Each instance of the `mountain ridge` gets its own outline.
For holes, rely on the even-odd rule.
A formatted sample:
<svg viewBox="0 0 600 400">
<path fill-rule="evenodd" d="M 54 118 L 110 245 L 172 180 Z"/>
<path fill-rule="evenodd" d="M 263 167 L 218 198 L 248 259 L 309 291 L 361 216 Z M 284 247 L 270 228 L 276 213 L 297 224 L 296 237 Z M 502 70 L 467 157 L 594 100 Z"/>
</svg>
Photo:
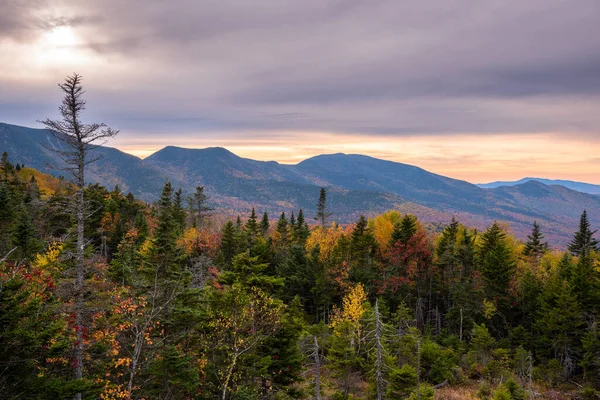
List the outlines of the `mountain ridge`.
<svg viewBox="0 0 600 400">
<path fill-rule="evenodd" d="M 475 184 L 478 186 L 485 189 L 502 187 L 505 186 L 511 186 L 523 184 L 532 181 L 536 181 L 548 185 L 557 185 L 566 187 L 570 189 L 585 193 L 591 194 L 600 195 L 600 185 L 589 183 L 570 180 L 529 177 L 527 177 L 514 181 L 494 181 L 494 182 Z"/>
<path fill-rule="evenodd" d="M 103 146 L 96 150 L 102 158 L 88 168 L 87 181 L 112 188 L 115 184 L 148 202 L 157 199 L 165 180 L 169 179 L 175 188 L 182 188 L 185 193 L 191 194 L 196 186 L 204 186 L 214 206 L 228 214 L 245 213 L 252 207 L 274 214 L 303 208 L 307 214 L 314 209 L 320 187 L 327 187 L 329 204 L 338 222 L 353 222 L 363 213 L 369 215 L 393 209 L 416 214 L 425 222 L 436 224 L 445 223 L 454 215 L 467 224 L 482 230 L 494 220 L 508 221 L 519 238 L 527 237 L 534 219 L 543 224 L 550 240 L 561 245 L 567 243 L 576 228 L 580 212 L 587 207 L 595 224 L 599 224 L 600 196 L 578 192 L 562 186 L 531 182 L 494 188 L 482 188 L 468 182 L 429 172 L 420 167 L 358 154 L 337 153 L 314 156 L 293 165 L 243 158 L 222 147 L 191 149 L 175 146 L 167 146 L 143 159 L 123 152 L 117 149 Z M 57 176 L 61 172 L 47 168 L 47 161 L 56 162 L 56 156 L 44 146 L 50 138 L 47 131 L 0 123 L 0 151 L 8 151 L 11 160 Z"/>
</svg>

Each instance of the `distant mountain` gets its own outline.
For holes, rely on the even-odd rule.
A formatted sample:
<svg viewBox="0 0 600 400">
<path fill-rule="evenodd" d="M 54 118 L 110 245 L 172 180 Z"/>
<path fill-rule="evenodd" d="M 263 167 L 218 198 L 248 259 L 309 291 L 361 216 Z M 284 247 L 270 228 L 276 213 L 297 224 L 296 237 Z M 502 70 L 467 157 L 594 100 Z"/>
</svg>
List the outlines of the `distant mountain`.
<svg viewBox="0 0 600 400">
<path fill-rule="evenodd" d="M 559 185 L 574 190 L 585 193 L 600 195 L 600 185 L 598 185 L 581 182 L 566 180 L 557 180 L 527 177 L 517 181 L 498 181 L 482 184 L 478 184 L 476 185 L 482 188 L 494 188 L 506 186 L 513 186 L 522 184 L 527 182 L 534 181 L 540 182 L 547 185 Z"/>
<path fill-rule="evenodd" d="M 94 150 L 94 157 L 100 156 L 98 162 L 89 165 L 87 172 L 87 181 L 91 183 L 98 183 L 109 188 L 119 185 L 123 191 L 130 191 L 139 197 L 148 200 L 154 198 L 160 191 L 167 176 L 164 172 L 143 164 L 141 159 L 113 148 L 103 146 Z M 68 172 L 60 169 L 62 163 L 58 155 L 51 151 L 50 148 L 60 148 L 60 144 L 44 129 L 36 129 L 0 123 L 0 152 L 6 151 L 9 155 L 11 160 L 56 176 L 64 176 L 69 179 Z"/>
<path fill-rule="evenodd" d="M 548 239 L 555 245 L 567 244 L 576 228 L 582 209 L 588 209 L 593 226 L 600 226 L 600 196 L 579 192 L 560 185 L 548 185 L 532 180 L 510 186 L 500 186 L 496 188 L 482 188 L 467 182 L 438 175 L 414 166 L 360 155 L 332 154 L 312 157 L 296 165 L 285 165 L 242 158 L 223 148 L 190 149 L 168 146 L 143 160 L 109 147 L 102 147 L 96 150 L 102 159 L 88 168 L 87 180 L 91 183 L 99 183 L 111 189 L 116 184 L 147 202 L 157 199 L 166 178 L 170 180 L 175 188 L 182 188 L 185 193 L 193 193 L 195 186 L 204 186 L 212 202 L 221 212 L 231 214 L 238 213 L 247 214 L 251 207 L 256 207 L 258 212 L 267 211 L 271 216 L 303 208 L 309 219 L 313 215 L 320 187 L 328 187 L 328 201 L 337 221 L 343 223 L 355 221 L 361 213 L 371 215 L 392 209 L 415 214 L 426 223 L 439 224 L 448 222 L 453 215 L 466 224 L 483 230 L 495 220 L 508 221 L 516 235 L 525 239 L 534 220 L 540 223 Z M 8 151 L 10 160 L 59 176 L 65 173 L 48 167 L 48 162 L 57 164 L 57 156 L 46 148 L 56 145 L 47 131 L 21 127 L 0 123 L 0 151 Z"/>
</svg>

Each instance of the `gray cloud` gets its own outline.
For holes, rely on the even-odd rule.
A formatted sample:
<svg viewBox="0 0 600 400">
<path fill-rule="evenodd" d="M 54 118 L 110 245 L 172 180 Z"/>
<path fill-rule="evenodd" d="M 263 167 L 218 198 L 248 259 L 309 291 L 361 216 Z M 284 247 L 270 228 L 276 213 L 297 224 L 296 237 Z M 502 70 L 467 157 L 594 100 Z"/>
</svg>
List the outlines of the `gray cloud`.
<svg viewBox="0 0 600 400">
<path fill-rule="evenodd" d="M 187 0 L 130 2 L 118 0 L 33 0 L 9 1 L 0 16 L 0 40 L 33 41 L 40 32 L 58 25 L 73 25 L 83 36 L 83 47 L 116 68 L 107 71 L 82 68 L 90 98 L 90 112 L 125 131 L 165 133 L 306 130 L 356 134 L 403 135 L 465 133 L 531 133 L 564 131 L 598 141 L 599 112 L 589 112 L 600 107 L 600 3 L 596 0 L 464 1 L 317 1 L 267 0 L 245 1 Z M 20 81 L 20 88 L 3 76 L 0 64 L 0 87 L 11 87 L 11 91 L 0 91 L 0 104 L 21 122 L 26 123 L 27 107 L 22 97 L 36 96 L 53 105 L 47 94 L 57 80 Z M 61 76 L 72 72 L 67 62 Z M 31 122 L 44 116 L 30 115 Z"/>
</svg>

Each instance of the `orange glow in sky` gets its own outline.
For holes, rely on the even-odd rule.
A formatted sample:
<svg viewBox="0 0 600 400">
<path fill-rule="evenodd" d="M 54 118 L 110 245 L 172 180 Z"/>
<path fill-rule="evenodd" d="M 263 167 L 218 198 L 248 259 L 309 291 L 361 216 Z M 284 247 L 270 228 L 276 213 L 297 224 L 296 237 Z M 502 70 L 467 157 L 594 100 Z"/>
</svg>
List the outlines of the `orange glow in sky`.
<svg viewBox="0 0 600 400">
<path fill-rule="evenodd" d="M 217 138 L 169 137 L 150 139 L 142 139 L 128 140 L 127 134 L 121 134 L 111 145 L 131 154 L 144 158 L 168 145 L 175 145 L 188 148 L 200 148 L 217 146 L 224 147 L 242 157 L 266 161 L 272 160 L 288 164 L 295 164 L 312 156 L 339 152 L 368 155 L 374 157 L 418 166 L 432 172 L 442 175 L 477 183 L 499 180 L 515 180 L 525 177 L 538 177 L 554 179 L 568 179 L 600 184 L 600 144 L 581 140 L 577 141 L 553 134 L 521 134 L 482 136 L 472 135 L 424 136 L 403 137 L 346 135 L 312 132 L 286 132 L 280 136 L 272 136 L 266 139 L 253 139 L 251 133 L 245 138 Z"/>
</svg>

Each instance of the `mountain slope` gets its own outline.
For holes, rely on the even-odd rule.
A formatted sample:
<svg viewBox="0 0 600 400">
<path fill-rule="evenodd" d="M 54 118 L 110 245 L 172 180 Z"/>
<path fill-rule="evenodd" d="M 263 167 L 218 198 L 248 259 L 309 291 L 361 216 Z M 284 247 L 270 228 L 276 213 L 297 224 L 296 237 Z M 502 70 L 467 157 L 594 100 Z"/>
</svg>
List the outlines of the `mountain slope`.
<svg viewBox="0 0 600 400">
<path fill-rule="evenodd" d="M 587 183 L 568 180 L 556 180 L 541 178 L 534 178 L 529 177 L 516 181 L 499 181 L 476 185 L 482 188 L 494 188 L 506 186 L 513 186 L 522 184 L 531 181 L 536 181 L 548 185 L 559 185 L 574 190 L 585 193 L 600 195 L 600 185 L 591 184 Z"/>
<path fill-rule="evenodd" d="M 370 215 L 394 208 L 404 212 L 414 213 L 427 223 L 445 223 L 454 215 L 466 224 L 483 230 L 495 220 L 508 221 L 517 235 L 523 239 L 530 232 L 532 221 L 538 220 L 551 243 L 562 245 L 568 242 L 576 229 L 581 210 L 588 209 L 593 226 L 600 226 L 600 196 L 578 192 L 562 186 L 548 185 L 535 181 L 529 181 L 516 185 L 485 189 L 469 183 L 435 174 L 414 166 L 360 155 L 331 154 L 313 157 L 295 165 L 285 165 L 242 158 L 223 148 L 189 149 L 169 146 L 142 160 L 113 148 L 103 147 L 96 150 L 102 159 L 89 167 L 87 176 L 88 182 L 96 182 L 111 188 L 116 185 L 147 201 L 152 201 L 158 197 L 165 179 L 169 179 L 175 188 L 182 188 L 185 193 L 193 193 L 195 186 L 204 186 L 213 204 L 225 213 L 247 213 L 251 207 L 256 207 L 258 212 L 267 211 L 271 215 L 303 208 L 308 218 L 312 217 L 320 187 L 328 187 L 328 202 L 338 222 L 352 222 L 362 213 Z M 60 176 L 63 172 L 48 168 L 47 162 L 56 163 L 57 156 L 45 148 L 54 144 L 47 131 L 0 124 L 0 151 L 7 151 L 11 160 Z"/>
<path fill-rule="evenodd" d="M 109 188 L 119 185 L 123 191 L 131 191 L 134 195 L 147 200 L 154 198 L 160 191 L 164 182 L 167 177 L 164 172 L 143 164 L 141 159 L 113 148 L 102 146 L 92 151 L 91 157 L 101 157 L 97 162 L 89 165 L 86 172 L 86 180 L 91 183 L 98 183 Z M 61 169 L 64 165 L 56 153 L 52 152 L 50 148 L 60 148 L 60 144 L 44 129 L 35 129 L 0 123 L 0 152 L 6 151 L 12 161 L 17 162 L 55 176 L 64 175 L 69 180 L 68 172 Z"/>
</svg>

